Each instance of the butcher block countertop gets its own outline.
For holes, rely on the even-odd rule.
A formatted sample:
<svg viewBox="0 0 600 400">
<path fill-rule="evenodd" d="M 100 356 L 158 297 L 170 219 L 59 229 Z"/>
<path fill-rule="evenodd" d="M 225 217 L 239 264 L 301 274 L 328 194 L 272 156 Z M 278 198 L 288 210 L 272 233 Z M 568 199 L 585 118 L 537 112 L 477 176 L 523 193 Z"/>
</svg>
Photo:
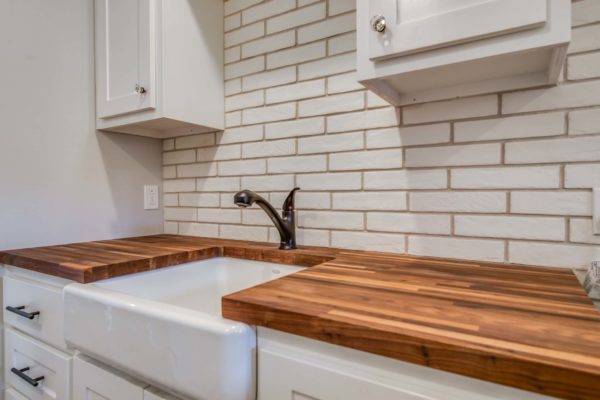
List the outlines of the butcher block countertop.
<svg viewBox="0 0 600 400">
<path fill-rule="evenodd" d="M 225 318 L 274 329 L 409 362 L 566 399 L 600 399 L 600 315 L 570 270 L 454 260 L 310 247 L 292 251 L 281 251 L 273 244 L 167 235 L 156 235 L 136 238 L 92 242 L 0 252 L 0 262 L 84 283 L 217 256 L 276 262 L 310 267 L 300 272 L 226 296 L 222 300 L 222 311 Z"/>
</svg>

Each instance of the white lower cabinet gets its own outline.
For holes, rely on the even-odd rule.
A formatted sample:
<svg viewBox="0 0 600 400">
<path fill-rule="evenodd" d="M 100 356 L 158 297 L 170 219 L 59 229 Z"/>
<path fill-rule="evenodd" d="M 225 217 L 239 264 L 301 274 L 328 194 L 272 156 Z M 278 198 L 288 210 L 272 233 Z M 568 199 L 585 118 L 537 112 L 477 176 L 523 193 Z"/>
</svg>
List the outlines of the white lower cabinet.
<svg viewBox="0 0 600 400">
<path fill-rule="evenodd" d="M 6 392 L 5 393 L 5 400 L 27 400 L 29 399 L 17 391 L 13 388 L 7 388 Z"/>
<path fill-rule="evenodd" d="M 437 370 L 289 334 L 259 327 L 258 332 L 258 400 L 444 400 L 535 400 L 550 399 L 549 397 L 479 380 Z"/>
</svg>

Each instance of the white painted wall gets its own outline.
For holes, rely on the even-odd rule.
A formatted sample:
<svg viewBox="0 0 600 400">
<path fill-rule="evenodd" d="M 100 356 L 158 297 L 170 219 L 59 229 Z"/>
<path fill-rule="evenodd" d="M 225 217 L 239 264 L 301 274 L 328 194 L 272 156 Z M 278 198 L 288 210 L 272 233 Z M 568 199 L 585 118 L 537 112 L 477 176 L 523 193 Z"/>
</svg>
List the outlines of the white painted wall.
<svg viewBox="0 0 600 400">
<path fill-rule="evenodd" d="M 161 148 L 158 140 L 123 135 L 95 132 L 94 124 L 93 0 L 0 0 L 0 125 L 0 249 L 23 247 L 155 233 L 162 232 L 162 212 L 143 210 L 143 184 L 161 184 Z"/>
</svg>

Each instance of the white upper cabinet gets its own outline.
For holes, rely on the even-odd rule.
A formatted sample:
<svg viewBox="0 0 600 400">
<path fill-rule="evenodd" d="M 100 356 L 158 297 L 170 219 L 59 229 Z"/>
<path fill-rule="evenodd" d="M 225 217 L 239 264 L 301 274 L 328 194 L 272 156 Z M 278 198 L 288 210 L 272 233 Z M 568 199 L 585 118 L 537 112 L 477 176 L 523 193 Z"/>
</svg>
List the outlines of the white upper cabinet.
<svg viewBox="0 0 600 400">
<path fill-rule="evenodd" d="M 95 0 L 96 44 L 96 128 L 103 130 L 160 138 L 214 131 L 224 129 L 223 46 L 223 5 L 221 0 Z"/>
<path fill-rule="evenodd" d="M 552 84 L 556 83 L 566 55 L 566 47 L 570 40 L 570 0 L 366 0 L 357 2 L 358 77 L 362 83 L 394 105 L 401 105 Z"/>
</svg>

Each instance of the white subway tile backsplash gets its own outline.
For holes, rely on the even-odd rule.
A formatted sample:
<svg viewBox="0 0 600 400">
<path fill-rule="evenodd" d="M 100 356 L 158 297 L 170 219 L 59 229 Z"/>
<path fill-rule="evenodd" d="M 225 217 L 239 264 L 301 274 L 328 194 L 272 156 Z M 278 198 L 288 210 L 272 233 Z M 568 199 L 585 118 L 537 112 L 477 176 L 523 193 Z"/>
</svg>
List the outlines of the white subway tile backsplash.
<svg viewBox="0 0 600 400">
<path fill-rule="evenodd" d="M 163 166 L 163 171 L 162 175 L 163 179 L 173 179 L 177 177 L 177 175 L 176 170 L 177 172 L 176 166 L 165 166 L 164 168 Z"/>
<path fill-rule="evenodd" d="M 220 162 L 218 166 L 219 175 L 222 176 L 260 175 L 266 173 L 266 161 L 263 159 L 258 159 L 254 160 L 241 160 Z"/>
<path fill-rule="evenodd" d="M 277 34 L 271 35 L 266 37 L 242 44 L 241 49 L 242 58 L 246 58 L 290 47 L 294 45 L 296 40 L 294 31 L 287 31 Z"/>
<path fill-rule="evenodd" d="M 356 32 L 351 32 L 349 33 L 334 37 L 328 40 L 328 54 L 333 55 L 347 52 L 356 50 Z"/>
<path fill-rule="evenodd" d="M 259 91 L 250 92 L 237 95 L 233 96 L 226 97 L 225 102 L 225 110 L 230 111 L 242 109 L 244 108 L 260 106 L 264 104 L 264 91 L 258 90 Z"/>
<path fill-rule="evenodd" d="M 543 163 L 558 162 L 583 161 L 595 161 L 600 160 L 600 136 L 584 137 L 564 139 L 540 140 L 521 142 L 515 142 L 507 143 L 505 147 L 505 159 L 506 163 L 511 164 Z"/>
<path fill-rule="evenodd" d="M 298 226 L 305 228 L 327 228 L 353 230 L 360 230 L 364 229 L 364 215 L 360 212 L 325 211 L 305 211 L 299 213 L 298 222 Z"/>
<path fill-rule="evenodd" d="M 236 127 L 241 125 L 241 111 L 237 111 L 233 112 L 230 112 L 225 114 L 225 124 L 226 128 Z"/>
<path fill-rule="evenodd" d="M 251 74 L 265 70 L 265 60 L 264 56 L 260 56 L 249 59 L 229 64 L 224 67 L 224 71 L 225 79 L 227 80 L 235 78 L 242 76 Z"/>
<path fill-rule="evenodd" d="M 412 148 L 406 149 L 406 167 L 454 166 L 469 165 L 479 165 L 500 164 L 501 160 L 501 145 L 496 143 L 478 144 Z"/>
<path fill-rule="evenodd" d="M 396 126 L 398 123 L 398 119 L 396 109 L 390 107 L 386 108 L 339 115 L 327 116 L 327 131 L 331 133 L 334 132 L 340 132 Z"/>
<path fill-rule="evenodd" d="M 238 29 L 225 33 L 224 38 L 225 48 L 237 45 L 244 42 L 258 38 L 264 36 L 265 32 L 265 26 L 264 22 L 256 22 L 258 23 L 243 26 L 242 28 Z"/>
<path fill-rule="evenodd" d="M 284 191 L 289 190 L 294 187 L 294 175 L 270 175 L 268 176 L 258 176 L 242 177 L 241 183 L 244 189 L 250 189 L 256 191 Z"/>
<path fill-rule="evenodd" d="M 451 170 L 451 187 L 459 189 L 508 189 L 512 188 L 516 189 L 523 188 L 558 188 L 560 184 L 560 168 L 556 166 L 551 166 L 537 167 L 530 167 L 470 168 L 460 168 Z"/>
<path fill-rule="evenodd" d="M 197 208 L 197 216 L 198 222 L 211 223 L 241 223 L 241 209 L 231 209 L 209 208 Z"/>
<path fill-rule="evenodd" d="M 317 59 L 324 57 L 326 54 L 326 43 L 322 41 L 301 46 L 297 46 L 289 49 L 283 50 L 273 53 L 267 55 L 267 68 L 270 69 L 286 66 Z"/>
<path fill-rule="evenodd" d="M 451 234 L 451 219 L 450 215 L 432 214 L 389 213 L 367 212 L 367 229 L 374 231 L 409 233 L 440 234 Z"/>
<path fill-rule="evenodd" d="M 244 124 L 252 124 L 275 121 L 294 118 L 296 114 L 296 107 L 294 103 L 285 103 L 278 105 L 268 106 L 260 108 L 247 109 L 243 110 L 243 120 Z"/>
<path fill-rule="evenodd" d="M 163 165 L 196 162 L 196 152 L 193 148 L 188 150 L 186 150 L 167 152 L 163 152 Z"/>
<path fill-rule="evenodd" d="M 363 132 L 351 132 L 353 133 L 335 134 L 298 139 L 298 153 L 300 154 L 321 153 L 361 149 L 364 147 Z"/>
<path fill-rule="evenodd" d="M 197 209 L 195 208 L 170 207 L 165 207 L 163 211 L 165 220 L 178 221 L 196 221 L 196 213 Z"/>
<path fill-rule="evenodd" d="M 217 166 L 215 162 L 208 162 L 204 163 L 200 163 L 177 165 L 177 176 L 180 178 L 187 178 L 200 177 L 215 176 L 217 173 Z"/>
<path fill-rule="evenodd" d="M 440 212 L 455 212 L 478 213 L 503 213 L 507 211 L 507 196 L 506 192 L 489 191 L 484 192 L 470 191 L 460 191 L 450 192 L 446 191 L 440 192 L 413 192 L 409 194 L 410 208 L 411 211 Z"/>
<path fill-rule="evenodd" d="M 298 113 L 299 117 L 303 117 L 329 114 L 363 109 L 365 105 L 365 95 L 361 92 L 352 92 L 343 94 L 327 96 L 308 100 L 300 101 L 298 104 Z"/>
<path fill-rule="evenodd" d="M 518 191 L 511 194 L 511 213 L 528 214 L 569 215 L 584 216 L 590 216 L 592 213 L 592 195 L 591 191 L 566 191 L 562 192 L 542 191 Z"/>
<path fill-rule="evenodd" d="M 262 2 L 265 0 L 227 0 L 224 4 L 224 11 L 225 15 L 229 15 Z"/>
<path fill-rule="evenodd" d="M 308 135 L 320 134 L 325 132 L 325 119 L 322 117 L 317 117 L 315 118 L 308 118 L 282 122 L 267 124 L 265 128 L 265 137 L 268 139 L 274 139 L 290 137 L 298 137 Z"/>
<path fill-rule="evenodd" d="M 391 171 L 377 171 L 364 173 L 364 186 L 366 190 L 391 189 L 404 189 L 408 190 L 429 189 L 441 189 L 447 187 L 447 170 L 413 170 Z"/>
<path fill-rule="evenodd" d="M 347 73 L 331 76 L 327 78 L 327 93 L 330 94 L 335 93 L 339 93 L 364 89 L 364 87 L 357 81 L 356 72 L 354 71 Z"/>
<path fill-rule="evenodd" d="M 335 15 L 354 10 L 356 9 L 356 2 L 349 0 L 328 0 L 329 10 L 329 15 Z"/>
<path fill-rule="evenodd" d="M 487 116 L 497 114 L 498 110 L 498 95 L 487 95 L 482 96 L 451 100 L 408 106 L 403 108 L 403 122 L 406 124 L 412 124 L 441 121 Z"/>
<path fill-rule="evenodd" d="M 303 189 L 296 193 L 295 201 L 296 203 L 296 208 L 300 210 L 309 209 L 327 209 L 331 208 L 330 194 L 326 192 L 308 192 Z M 274 205 L 282 205 L 288 194 L 287 190 L 286 192 L 281 192 L 271 193 L 270 200 Z"/>
<path fill-rule="evenodd" d="M 296 67 L 287 67 L 242 77 L 242 86 L 244 91 L 248 91 L 286 84 L 296 81 Z"/>
<path fill-rule="evenodd" d="M 297 30 L 298 40 L 299 44 L 305 43 L 333 36 L 339 34 L 355 30 L 356 28 L 356 13 L 349 13 L 347 14 L 341 15 L 319 22 L 302 27 Z"/>
<path fill-rule="evenodd" d="M 268 241 L 268 232 L 269 232 L 267 227 L 244 226 L 238 225 L 220 225 L 220 232 L 219 236 L 226 239 L 245 240 L 264 242 Z"/>
<path fill-rule="evenodd" d="M 595 78 L 600 77 L 600 53 L 591 53 L 589 54 L 576 55 L 568 58 L 567 77 L 570 80 L 577 80 Z"/>
<path fill-rule="evenodd" d="M 214 147 L 210 147 L 202 148 L 197 149 L 197 161 L 202 162 L 216 161 L 225 160 L 236 159 L 240 158 L 241 152 L 241 146 L 238 144 L 233 144 L 231 145 L 222 145 Z"/>
<path fill-rule="evenodd" d="M 215 193 L 181 193 L 179 196 L 179 205 L 185 207 L 218 207 L 220 203 L 219 195 Z"/>
<path fill-rule="evenodd" d="M 504 94 L 502 96 L 502 112 L 506 114 L 535 111 L 551 110 L 563 108 L 569 108 L 596 105 L 600 105 L 600 82 L 596 81 L 585 82 L 569 84 L 564 84 L 550 88 L 530 90 Z"/>
<path fill-rule="evenodd" d="M 373 130 L 367 131 L 366 136 L 367 148 L 375 148 L 398 147 L 446 143 L 450 141 L 450 124 L 446 123 L 438 123 L 440 124 L 425 125 L 406 127 L 397 127 Z"/>
<path fill-rule="evenodd" d="M 579 243 L 600 244 L 600 235 L 595 235 L 593 232 L 593 224 L 592 219 L 576 218 L 571 218 L 569 226 L 570 226 L 570 241 L 573 242 Z"/>
<path fill-rule="evenodd" d="M 272 158 L 268 160 L 268 173 L 288 173 L 311 172 L 327 171 L 327 156 L 323 155 L 315 155 L 313 156 L 278 157 L 276 158 Z"/>
<path fill-rule="evenodd" d="M 536 265 L 540 265 L 560 267 L 579 268 L 589 266 L 591 260 L 596 260 L 600 258 L 600 246 L 590 246 L 563 244 L 554 244 L 518 241 L 511 241 L 508 248 L 509 262 Z"/>
<path fill-rule="evenodd" d="M 225 95 L 227 96 L 239 93 L 241 92 L 241 78 L 236 78 L 229 80 L 225 81 Z"/>
<path fill-rule="evenodd" d="M 329 169 L 333 171 L 336 170 L 358 170 L 385 169 L 402 168 L 403 156 L 402 150 L 395 149 L 389 150 L 376 150 L 352 152 L 347 152 L 332 154 L 329 157 Z"/>
<path fill-rule="evenodd" d="M 361 189 L 361 174 L 354 172 L 352 173 L 331 173 L 315 174 L 297 175 L 297 185 L 304 190 L 352 190 Z"/>
<path fill-rule="evenodd" d="M 193 236 L 206 237 L 219 237 L 219 225 L 215 224 L 196 223 L 190 222 L 179 222 L 179 229 L 178 233 L 181 235 Z"/>
<path fill-rule="evenodd" d="M 180 193 L 182 194 L 174 193 L 164 193 L 163 196 L 163 206 L 166 207 L 177 207 L 179 204 L 179 198 L 180 194 L 182 196 L 188 194 L 186 193 Z"/>
<path fill-rule="evenodd" d="M 231 143 L 247 142 L 252 141 L 261 140 L 263 137 L 263 125 L 255 125 L 253 126 L 245 126 L 243 127 L 226 129 L 224 132 L 217 134 L 217 138 L 216 143 L 220 146 Z"/>
<path fill-rule="evenodd" d="M 238 28 L 241 26 L 241 13 L 235 13 L 237 14 L 230 15 L 224 18 L 224 28 L 225 32 Z"/>
<path fill-rule="evenodd" d="M 196 183 L 196 187 L 197 191 L 202 192 L 209 192 L 232 191 L 236 191 L 240 190 L 240 179 L 236 177 L 237 178 L 221 177 L 215 177 L 213 178 L 203 178 L 197 179 Z"/>
<path fill-rule="evenodd" d="M 262 157 L 279 156 L 295 154 L 296 150 L 296 141 L 293 139 L 284 139 L 280 140 L 261 142 L 246 143 L 242 145 L 242 158 L 253 158 Z"/>
<path fill-rule="evenodd" d="M 331 245 L 336 248 L 341 248 L 358 250 L 377 251 L 399 253 L 405 253 L 405 235 L 393 234 L 387 234 L 360 232 L 338 231 L 332 231 L 331 236 L 332 243 Z"/>
<path fill-rule="evenodd" d="M 286 12 L 295 8 L 296 4 L 296 0 L 268 0 L 257 5 L 242 11 L 242 23 L 247 24 L 279 14 Z"/>
<path fill-rule="evenodd" d="M 402 211 L 407 209 L 406 192 L 394 192 L 387 191 L 383 192 L 356 192 L 332 193 L 333 208 L 339 210 L 364 210 L 397 211 Z"/>
<path fill-rule="evenodd" d="M 572 35 L 570 44 L 568 48 L 568 52 L 569 54 L 595 50 L 600 49 L 600 25 L 590 25 L 592 26 L 580 27 L 572 30 Z"/>
<path fill-rule="evenodd" d="M 322 59 L 298 65 L 298 78 L 301 80 L 306 80 L 326 76 L 332 75 L 344 72 L 352 71 L 356 69 L 356 53 L 348 53 L 332 56 Z"/>
<path fill-rule="evenodd" d="M 575 164 L 565 166 L 565 188 L 589 188 L 600 187 L 600 164 Z"/>
<path fill-rule="evenodd" d="M 237 47 L 232 47 L 224 51 L 224 63 L 227 64 L 237 61 L 241 60 L 241 46 L 235 46 Z"/>
<path fill-rule="evenodd" d="M 455 230 L 455 234 L 461 236 L 487 237 L 494 238 L 529 239 L 538 240 L 561 241 L 565 240 L 565 218 L 541 217 L 490 216 L 458 215 L 454 218 Z"/>
<path fill-rule="evenodd" d="M 171 193 L 190 192 L 195 191 L 196 187 L 196 183 L 194 179 L 178 179 L 176 180 L 165 180 L 163 183 L 163 192 L 167 193 Z"/>
<path fill-rule="evenodd" d="M 569 135 L 592 134 L 600 134 L 600 109 L 587 110 L 573 111 L 569 113 Z"/>
<path fill-rule="evenodd" d="M 201 147 L 210 146 L 215 144 L 215 138 L 214 134 L 210 133 L 205 133 L 205 134 L 185 136 L 179 137 L 175 139 L 175 149 L 185 149 Z"/>
<path fill-rule="evenodd" d="M 288 85 L 270 88 L 266 90 L 266 100 L 267 104 L 283 102 L 313 97 L 322 96 L 325 94 L 325 79 L 316 79 L 318 80 L 305 81 Z"/>
<path fill-rule="evenodd" d="M 572 26 L 578 26 L 600 21 L 600 3 L 596 0 L 583 0 L 581 1 L 573 2 L 572 7 Z"/>
<path fill-rule="evenodd" d="M 175 149 L 175 139 L 166 139 L 162 141 L 162 148 L 163 152 L 166 151 L 170 151 Z"/>
<path fill-rule="evenodd" d="M 301 8 L 279 16 L 268 19 L 266 23 L 266 28 L 268 34 L 293 28 L 325 18 L 326 14 L 326 4 L 322 1 L 321 3 L 315 4 L 308 7 Z"/>
<path fill-rule="evenodd" d="M 505 257 L 504 246 L 504 241 L 498 240 L 489 240 L 443 237 L 432 237 L 411 235 L 408 240 L 408 253 L 417 255 L 426 256 L 454 258 L 498 262 L 503 262 Z"/>
</svg>

